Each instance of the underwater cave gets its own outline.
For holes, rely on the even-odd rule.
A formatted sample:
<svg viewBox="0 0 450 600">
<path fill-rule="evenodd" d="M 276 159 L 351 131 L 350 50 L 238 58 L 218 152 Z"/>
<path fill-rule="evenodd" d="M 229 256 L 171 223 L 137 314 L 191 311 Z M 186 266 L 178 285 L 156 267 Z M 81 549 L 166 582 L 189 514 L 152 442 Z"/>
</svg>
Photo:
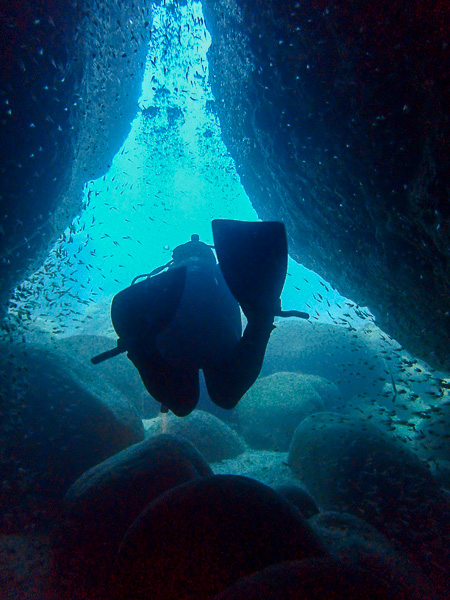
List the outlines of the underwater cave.
<svg viewBox="0 0 450 600">
<path fill-rule="evenodd" d="M 0 126 L 2 131 L 0 213 L 1 330 L 0 439 L 1 489 L 0 558 L 6 598 L 60 599 L 129 598 L 231 600 L 242 598 L 447 598 L 448 591 L 450 321 L 449 317 L 448 90 L 448 8 L 429 2 L 380 2 L 377 8 L 346 3 L 257 0 L 133 0 L 57 2 L 24 0 L 1 6 Z M 195 234 L 220 257 L 211 225 L 215 219 L 247 222 L 282 221 L 286 230 L 289 255 L 281 300 L 282 310 L 307 312 L 308 319 L 276 317 L 258 377 L 231 411 L 213 399 L 205 367 L 201 369 L 198 405 L 188 416 L 178 416 L 155 394 L 130 350 L 94 366 L 90 359 L 114 348 L 121 334 L 110 316 L 115 297 L 173 261 L 172 253 Z M 226 281 L 242 310 L 242 326 L 250 328 L 252 314 L 236 294 L 222 265 Z M 204 337 L 217 319 L 213 313 L 201 333 Z M 191 337 L 201 334 L 191 321 L 186 328 Z"/>
</svg>

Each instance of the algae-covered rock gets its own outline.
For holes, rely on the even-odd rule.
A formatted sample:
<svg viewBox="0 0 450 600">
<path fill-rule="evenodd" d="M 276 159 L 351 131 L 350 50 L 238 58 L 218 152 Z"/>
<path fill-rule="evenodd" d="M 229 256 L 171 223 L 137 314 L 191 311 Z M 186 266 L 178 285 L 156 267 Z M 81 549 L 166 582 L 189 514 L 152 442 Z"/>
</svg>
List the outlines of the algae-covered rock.
<svg viewBox="0 0 450 600">
<path fill-rule="evenodd" d="M 212 462 L 234 458 L 245 451 L 245 445 L 237 433 L 219 419 L 209 413 L 199 410 L 195 410 L 188 416 L 181 418 L 169 413 L 150 420 L 145 420 L 144 424 L 147 438 L 164 433 L 180 436 L 191 442 L 202 454 L 208 461 Z"/>
<path fill-rule="evenodd" d="M 30 503 L 38 509 L 45 499 L 60 502 L 67 489 L 83 472 L 132 444 L 142 441 L 144 437 L 142 422 L 138 417 L 134 408 L 115 388 L 103 382 L 99 385 L 94 376 L 90 377 L 88 371 L 73 368 L 72 362 L 62 355 L 43 347 L 19 345 L 1 346 L 0 375 L 0 388 L 2 400 L 2 417 L 0 425 L 0 434 L 4 450 L 1 465 L 4 481 L 2 501 L 15 513 L 25 503 Z M 27 504 L 25 512 L 31 513 L 33 509 Z"/>
<path fill-rule="evenodd" d="M 426 566 L 438 577 L 449 557 L 445 539 L 445 531 L 448 525 L 449 504 L 424 462 L 420 460 L 401 443 L 363 420 L 329 412 L 314 414 L 304 419 L 296 429 L 289 451 L 288 462 L 294 472 L 298 474 L 316 500 L 324 509 L 348 512 L 367 521 L 390 539 L 402 545 L 410 557 L 423 566 L 433 562 L 433 568 Z"/>
<path fill-rule="evenodd" d="M 297 373 L 286 373 L 282 372 L 258 379 L 238 404 L 237 411 L 238 418 L 245 440 L 253 447 L 259 449 L 271 449 L 286 451 L 289 447 L 290 441 L 298 424 L 311 413 L 323 410 L 323 400 L 315 389 L 309 378 Z"/>
<path fill-rule="evenodd" d="M 335 384 L 344 398 L 348 400 L 354 396 L 365 393 L 375 394 L 382 391 L 385 381 L 390 381 L 385 362 L 379 355 L 377 346 L 356 330 L 323 323 L 313 323 L 300 320 L 279 322 L 269 341 L 261 374 L 266 375 L 281 371 L 301 372 L 320 376 Z"/>
<path fill-rule="evenodd" d="M 134 445 L 120 452 L 86 472 L 70 487 L 65 497 L 65 520 L 61 522 L 54 536 L 54 552 L 55 558 L 52 578 L 58 588 L 63 588 L 65 598 L 109 597 L 109 589 L 114 572 L 114 562 L 120 543 L 128 528 L 147 505 L 169 489 L 193 479 L 213 475 L 204 457 L 187 441 L 172 435 L 160 435 Z"/>
</svg>

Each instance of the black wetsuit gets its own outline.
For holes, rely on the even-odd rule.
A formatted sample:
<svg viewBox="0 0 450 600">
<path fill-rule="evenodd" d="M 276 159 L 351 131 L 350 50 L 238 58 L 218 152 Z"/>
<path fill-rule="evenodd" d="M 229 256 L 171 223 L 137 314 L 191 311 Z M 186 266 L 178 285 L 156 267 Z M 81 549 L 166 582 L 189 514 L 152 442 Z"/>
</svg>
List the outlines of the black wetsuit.
<svg viewBox="0 0 450 600">
<path fill-rule="evenodd" d="M 127 345 L 128 356 L 137 368 L 149 393 L 164 406 L 179 416 L 186 416 L 196 407 L 199 397 L 199 369 L 203 370 L 206 384 L 211 400 L 222 408 L 233 408 L 258 377 L 261 369 L 267 344 L 273 327 L 273 315 L 250 318 L 242 336 L 241 318 L 239 306 L 229 290 L 210 247 L 196 240 L 175 248 L 169 270 L 186 266 L 186 280 L 181 301 L 174 316 L 167 327 L 142 341 Z M 152 278 L 157 283 L 159 278 L 163 287 L 165 272 Z"/>
</svg>

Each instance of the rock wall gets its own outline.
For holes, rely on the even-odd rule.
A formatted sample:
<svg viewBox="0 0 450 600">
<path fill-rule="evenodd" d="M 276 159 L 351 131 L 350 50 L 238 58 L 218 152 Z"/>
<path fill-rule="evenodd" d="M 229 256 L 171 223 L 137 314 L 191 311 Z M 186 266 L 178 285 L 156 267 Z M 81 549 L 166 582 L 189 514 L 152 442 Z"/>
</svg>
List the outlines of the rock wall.
<svg viewBox="0 0 450 600">
<path fill-rule="evenodd" d="M 0 21 L 2 33 L 0 45 L 0 133 L 2 142 L 0 150 L 0 316 L 4 313 L 10 293 L 15 284 L 42 263 L 50 247 L 81 209 L 82 189 L 85 182 L 104 173 L 129 132 L 131 122 L 137 111 L 151 25 L 150 2 L 113 0 L 107 3 L 96 0 L 47 0 L 40 2 L 24 0 L 20 2 L 1 2 Z"/>
<path fill-rule="evenodd" d="M 282 219 L 287 227 L 291 252 L 298 261 L 322 275 L 344 294 L 373 310 L 379 325 L 415 354 L 441 368 L 450 369 L 449 264 L 449 245 L 448 159 L 450 155 L 447 108 L 449 104 L 447 43 L 445 39 L 450 12 L 442 3 L 381 0 L 375 4 L 343 1 L 233 0 L 204 0 L 204 11 L 213 42 L 209 54 L 213 90 L 225 142 L 235 160 L 242 181 L 261 219 Z"/>
</svg>

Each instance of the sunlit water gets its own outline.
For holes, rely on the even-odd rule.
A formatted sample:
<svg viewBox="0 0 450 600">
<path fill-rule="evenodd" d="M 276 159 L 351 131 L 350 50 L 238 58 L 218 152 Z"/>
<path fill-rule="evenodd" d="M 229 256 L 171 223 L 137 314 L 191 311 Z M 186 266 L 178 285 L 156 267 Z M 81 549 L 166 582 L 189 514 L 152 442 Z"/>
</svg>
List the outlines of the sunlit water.
<svg viewBox="0 0 450 600">
<path fill-rule="evenodd" d="M 102 178 L 86 183 L 83 211 L 58 240 L 43 267 L 19 287 L 12 313 L 19 311 L 21 325 L 33 323 L 55 334 L 69 335 L 80 328 L 89 305 L 108 298 L 130 283 L 137 274 L 146 273 L 170 260 L 173 248 L 189 239 L 192 233 L 198 233 L 202 241 L 212 244 L 211 220 L 217 218 L 257 220 L 257 216 L 242 186 L 234 164 L 221 138 L 220 126 L 213 109 L 214 100 L 208 81 L 207 53 L 211 39 L 204 22 L 200 3 L 188 1 L 185 7 L 154 7 L 154 21 L 139 110 L 132 124 L 130 133 L 106 174 Z M 289 271 L 282 297 L 283 308 L 309 311 L 313 319 L 348 326 L 371 326 L 372 318 L 365 309 L 363 313 L 350 301 L 343 298 L 316 274 L 290 260 Z"/>
</svg>

